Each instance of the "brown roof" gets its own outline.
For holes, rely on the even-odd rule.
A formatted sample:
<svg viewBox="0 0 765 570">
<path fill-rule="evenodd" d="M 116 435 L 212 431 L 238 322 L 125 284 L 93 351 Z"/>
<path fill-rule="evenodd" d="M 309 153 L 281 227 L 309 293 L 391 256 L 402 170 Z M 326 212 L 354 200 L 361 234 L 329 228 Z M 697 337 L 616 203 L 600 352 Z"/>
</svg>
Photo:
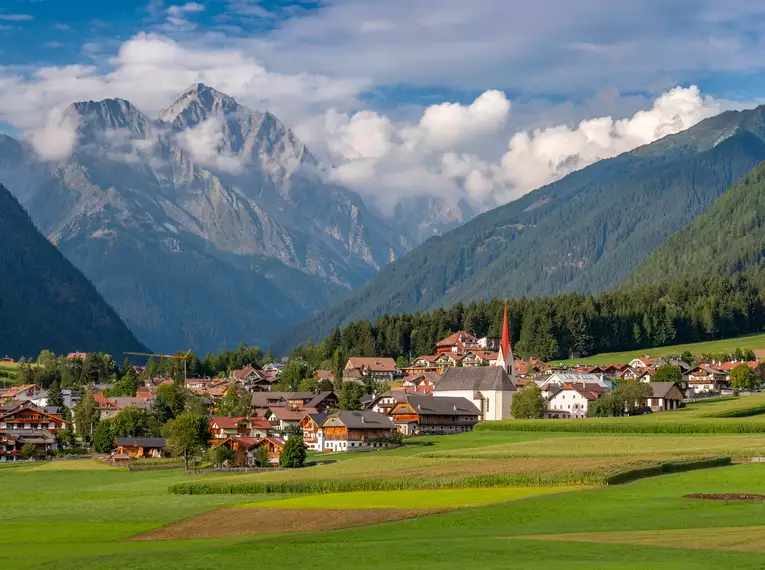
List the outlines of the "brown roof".
<svg viewBox="0 0 765 570">
<path fill-rule="evenodd" d="M 270 410 L 279 421 L 299 421 L 307 414 L 313 414 L 318 413 L 316 409 L 307 407 L 296 410 L 292 410 L 285 407 L 275 407 Z"/>
<path fill-rule="evenodd" d="M 350 357 L 345 366 L 358 369 L 365 368 L 373 372 L 394 372 L 397 367 L 395 362 L 392 358 L 380 357 Z"/>
</svg>

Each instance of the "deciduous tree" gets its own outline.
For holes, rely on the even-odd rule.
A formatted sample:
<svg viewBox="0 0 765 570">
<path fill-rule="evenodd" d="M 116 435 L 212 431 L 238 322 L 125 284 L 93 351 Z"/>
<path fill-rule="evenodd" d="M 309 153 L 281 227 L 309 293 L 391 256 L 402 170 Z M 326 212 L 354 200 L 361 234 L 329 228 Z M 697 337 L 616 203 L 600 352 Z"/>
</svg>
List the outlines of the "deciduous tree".
<svg viewBox="0 0 765 570">
<path fill-rule="evenodd" d="M 535 419 L 542 418 L 547 408 L 547 404 L 540 388 L 535 383 L 531 382 L 525 387 L 513 395 L 511 406 L 511 414 L 513 418 L 520 419 Z"/>
<path fill-rule="evenodd" d="M 163 429 L 168 448 L 176 455 L 184 457 L 184 467 L 188 470 L 189 462 L 189 456 L 207 449 L 212 438 L 208 424 L 208 418 L 204 415 L 183 413 L 167 422 Z"/>
</svg>

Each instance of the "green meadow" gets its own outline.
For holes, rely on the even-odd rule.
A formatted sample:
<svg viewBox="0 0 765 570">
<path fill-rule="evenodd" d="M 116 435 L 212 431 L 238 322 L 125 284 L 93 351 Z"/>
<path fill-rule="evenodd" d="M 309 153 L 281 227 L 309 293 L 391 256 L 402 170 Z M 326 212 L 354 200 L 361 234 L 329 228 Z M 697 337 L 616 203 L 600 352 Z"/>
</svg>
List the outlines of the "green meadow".
<svg viewBox="0 0 765 570">
<path fill-rule="evenodd" d="M 729 353 L 739 348 L 743 350 L 750 349 L 754 351 L 765 349 L 765 333 L 734 338 L 688 344 L 684 344 L 620 352 L 602 353 L 577 359 L 556 361 L 555 364 L 561 364 L 573 365 L 586 363 L 592 365 L 621 364 L 627 363 L 636 357 L 647 356 L 655 357 L 679 354 L 688 350 L 695 355 Z"/>
<path fill-rule="evenodd" d="M 335 463 L 286 472 L 186 475 L 181 470 L 129 471 L 85 459 L 25 465 L 0 469 L 2 516 L 0 520 L 0 568 L 227 568 L 303 566 L 314 568 L 636 568 L 759 568 L 765 564 L 765 502 L 754 500 L 709 500 L 682 498 L 691 493 L 765 493 L 765 463 L 728 463 L 730 457 L 743 461 L 765 455 L 765 434 L 514 431 L 506 429 L 421 439 L 400 449 L 344 455 Z M 743 398 L 691 407 L 654 422 L 739 422 L 723 414 L 757 404 Z M 544 484 L 551 474 L 639 473 L 617 485 L 592 477 L 590 484 Z M 355 481 L 403 481 L 422 486 L 352 490 Z M 316 481 L 350 481 L 348 492 L 312 492 Z M 188 493 L 179 490 L 190 485 L 227 487 L 236 484 L 236 492 Z M 300 484 L 299 492 L 275 493 L 281 483 Z M 241 520 L 248 530 L 239 536 L 220 531 L 237 526 Z M 441 483 L 473 479 L 486 484 L 451 486 Z M 265 494 L 246 491 L 264 483 L 272 485 Z M 268 534 L 269 524 L 281 520 L 281 532 Z M 206 525 L 216 538 L 197 538 Z M 167 539 L 155 539 L 167 530 Z"/>
</svg>

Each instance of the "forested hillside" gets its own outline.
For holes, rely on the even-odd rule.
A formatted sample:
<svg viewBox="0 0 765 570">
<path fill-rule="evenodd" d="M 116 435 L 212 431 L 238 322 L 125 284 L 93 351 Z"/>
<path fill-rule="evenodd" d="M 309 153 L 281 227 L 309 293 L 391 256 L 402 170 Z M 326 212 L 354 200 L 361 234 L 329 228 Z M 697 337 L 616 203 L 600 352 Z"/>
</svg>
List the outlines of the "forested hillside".
<svg viewBox="0 0 765 570">
<path fill-rule="evenodd" d="M 624 281 L 624 287 L 674 279 L 736 274 L 757 275 L 765 266 L 765 163 L 761 163 L 747 176 L 728 190 L 703 214 L 692 223 L 662 244 Z"/>
<path fill-rule="evenodd" d="M 72 351 L 105 351 L 117 357 L 124 351 L 145 349 L 111 308 L 100 296 L 94 287 L 35 227 L 30 218 L 7 189 L 0 184 L 0 354 L 14 357 L 36 355 L 44 348 L 65 354 Z"/>
<path fill-rule="evenodd" d="M 522 299 L 508 301 L 511 337 L 516 355 L 545 359 L 565 358 L 574 353 L 585 356 L 597 353 L 630 350 L 740 336 L 765 330 L 765 286 L 739 277 L 700 279 L 641 287 L 594 296 L 575 293 L 548 298 Z M 298 348 L 296 355 L 304 357 L 316 365 L 333 357 L 338 349 L 344 356 L 403 356 L 406 360 L 432 352 L 437 341 L 461 329 L 479 336 L 499 336 L 504 302 L 494 300 L 466 305 L 459 303 L 447 309 L 438 309 L 429 313 L 386 315 L 373 321 L 359 320 L 329 334 L 320 345 Z"/>
<path fill-rule="evenodd" d="M 431 239 L 388 266 L 362 288 L 293 330 L 273 346 L 279 352 L 307 339 L 318 340 L 334 328 L 354 320 L 394 313 L 422 311 L 463 302 L 499 297 L 548 296 L 570 291 L 599 292 L 614 288 L 662 242 L 702 213 L 733 183 L 741 179 L 765 157 L 764 106 L 751 111 L 724 114 L 702 122 L 687 131 L 666 138 L 613 159 L 601 161 L 497 209 L 488 212 L 445 235 Z"/>
</svg>

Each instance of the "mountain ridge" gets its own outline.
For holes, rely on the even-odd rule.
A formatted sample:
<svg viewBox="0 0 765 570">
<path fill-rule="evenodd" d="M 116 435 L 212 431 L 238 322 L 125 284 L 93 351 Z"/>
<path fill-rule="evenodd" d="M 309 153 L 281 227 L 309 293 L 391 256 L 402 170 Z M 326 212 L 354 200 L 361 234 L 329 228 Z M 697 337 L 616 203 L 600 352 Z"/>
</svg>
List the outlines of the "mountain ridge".
<svg viewBox="0 0 765 570">
<path fill-rule="evenodd" d="M 69 159 L 43 162 L 27 144 L 7 136 L 0 139 L 0 180 L 5 180 L 39 227 L 90 279 L 145 343 L 165 352 L 191 346 L 200 351 L 228 348 L 240 343 L 265 344 L 274 333 L 365 282 L 378 268 L 401 255 L 408 248 L 408 238 L 370 211 L 356 193 L 324 179 L 312 154 L 298 138 L 272 114 L 249 110 L 226 95 L 202 84 L 194 84 L 157 115 L 163 119 L 152 119 L 123 98 L 70 104 L 64 115 L 76 126 L 76 143 Z"/>
<path fill-rule="evenodd" d="M 498 208 L 479 215 L 453 231 L 428 240 L 380 272 L 362 288 L 281 336 L 272 348 L 280 353 L 301 342 L 320 340 L 334 328 L 359 319 L 374 319 L 382 314 L 419 312 L 452 304 L 499 297 L 548 296 L 564 292 L 600 292 L 614 287 L 664 240 L 704 212 L 726 188 L 744 176 L 765 157 L 765 105 L 749 111 L 729 113 L 703 121 L 689 129 L 610 159 L 600 161 Z"/>
<path fill-rule="evenodd" d="M 18 202 L 4 186 L 0 184 L 0 282 L 0 349 L 3 355 L 34 357 L 43 349 L 49 349 L 61 354 L 78 351 L 104 351 L 119 359 L 124 351 L 146 351 L 146 347 L 139 342 L 112 308 L 103 300 L 94 287 L 35 227 L 31 219 Z"/>
</svg>

